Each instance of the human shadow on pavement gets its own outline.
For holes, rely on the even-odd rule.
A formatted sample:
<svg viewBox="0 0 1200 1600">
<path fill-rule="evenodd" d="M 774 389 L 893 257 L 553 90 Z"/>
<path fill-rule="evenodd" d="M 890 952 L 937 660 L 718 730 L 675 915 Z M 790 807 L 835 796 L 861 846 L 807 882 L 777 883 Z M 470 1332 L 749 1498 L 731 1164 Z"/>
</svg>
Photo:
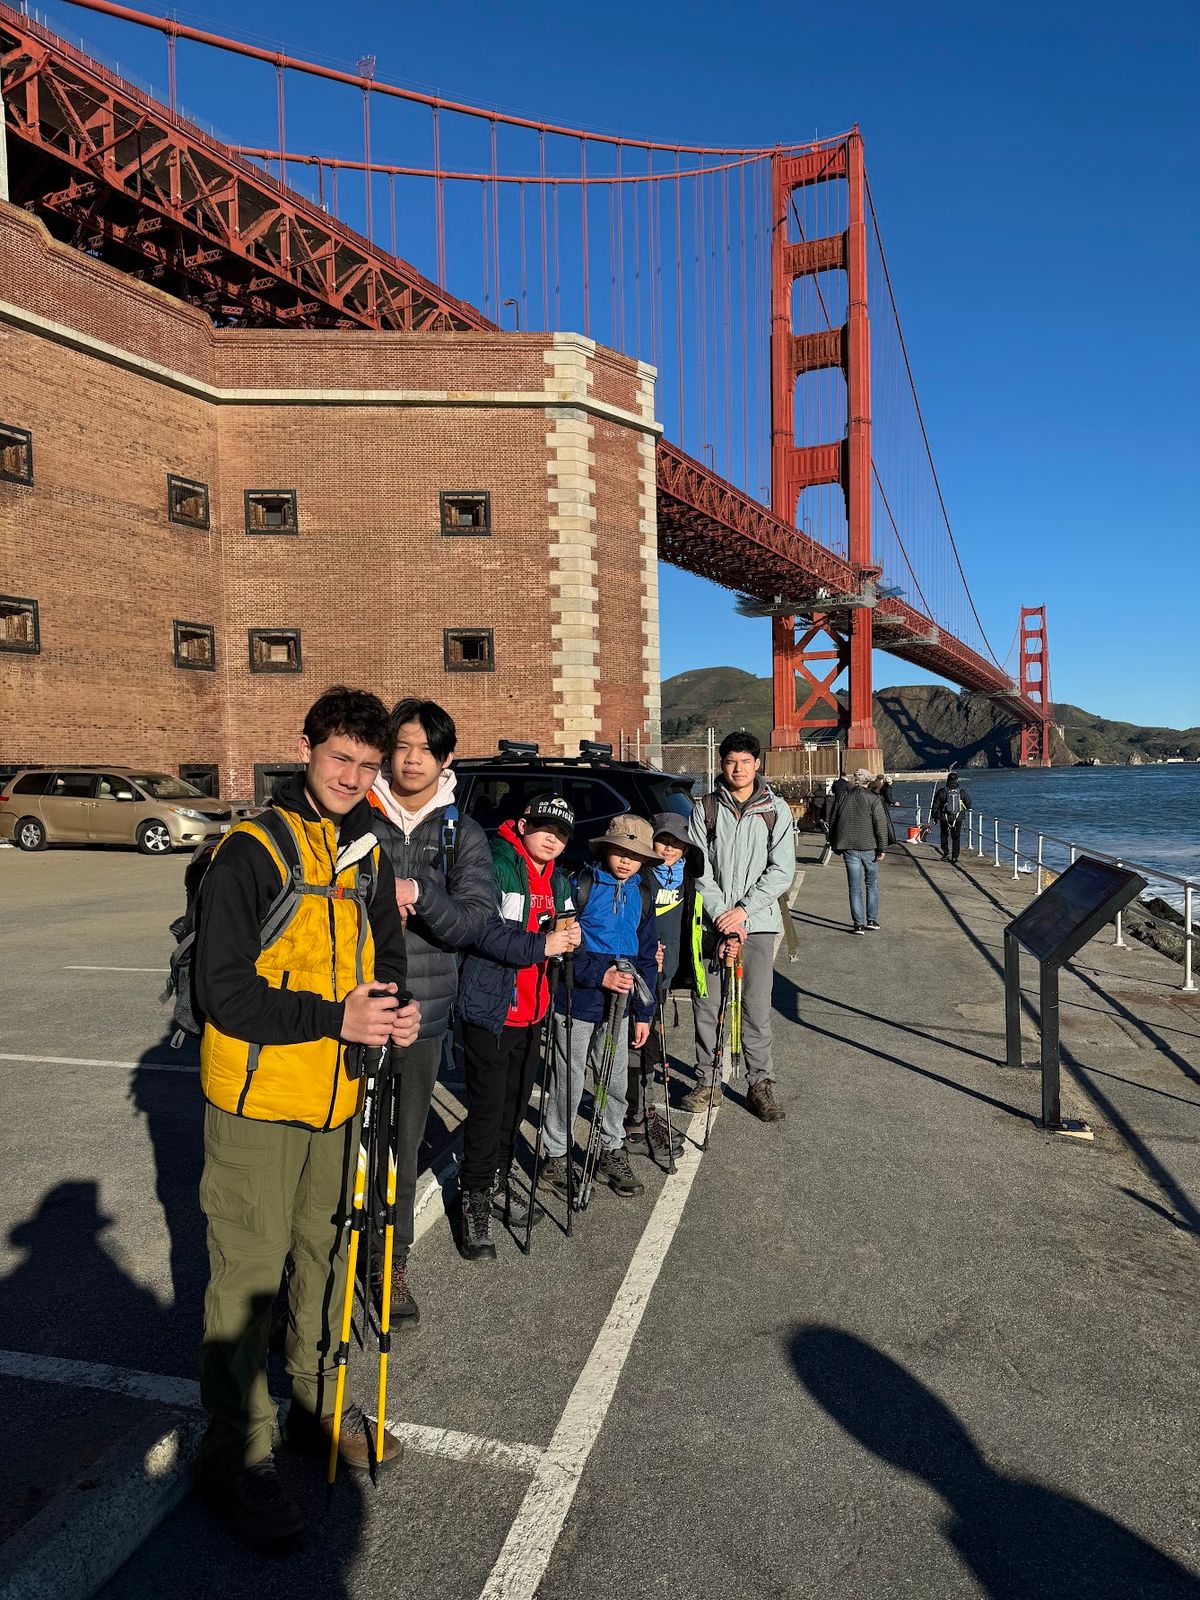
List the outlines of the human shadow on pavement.
<svg viewBox="0 0 1200 1600">
<path fill-rule="evenodd" d="M 940 1398 L 894 1360 L 852 1334 L 827 1326 L 801 1325 L 790 1339 L 790 1355 L 802 1385 L 844 1431 L 886 1464 L 929 1485 L 949 1508 L 940 1531 L 991 1600 L 1197 1600 L 1200 1582 L 1166 1554 L 1106 1514 L 1069 1495 L 1033 1481 L 993 1470 L 962 1423 Z"/>
</svg>

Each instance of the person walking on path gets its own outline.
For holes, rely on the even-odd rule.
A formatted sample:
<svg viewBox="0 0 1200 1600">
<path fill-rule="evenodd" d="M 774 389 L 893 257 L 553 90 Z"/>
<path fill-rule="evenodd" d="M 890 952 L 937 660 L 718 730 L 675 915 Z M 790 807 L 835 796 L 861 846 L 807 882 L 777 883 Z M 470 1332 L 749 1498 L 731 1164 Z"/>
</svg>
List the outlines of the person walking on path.
<svg viewBox="0 0 1200 1600">
<path fill-rule="evenodd" d="M 880 798 L 871 788 L 872 774 L 863 767 L 855 772 L 853 785 L 837 804 L 831 824 L 830 837 L 832 849 L 843 857 L 846 871 L 853 934 L 879 930 L 879 899 L 877 865 L 884 857 L 889 838 L 888 818 Z M 867 890 L 864 905 L 864 877 Z"/>
<path fill-rule="evenodd" d="M 517 1132 L 530 1098 L 550 996 L 547 961 L 570 954 L 581 942 L 568 877 L 554 865 L 570 840 L 574 824 L 573 810 L 563 796 L 549 795 L 531 802 L 520 819 L 503 823 L 489 850 L 500 907 L 484 925 L 464 961 L 455 1010 L 463 1031 L 467 1102 L 460 1184 L 462 1215 L 462 1254 L 468 1259 L 496 1255 L 489 1228 L 492 1211 L 499 1208 L 510 1228 L 524 1228 L 531 1203 L 511 1178 Z M 564 918 L 573 918 L 564 926 L 553 926 Z"/>
<path fill-rule="evenodd" d="M 780 899 L 789 890 L 795 874 L 794 824 L 788 804 L 772 792 L 761 775 L 761 745 L 755 736 L 742 730 L 725 736 L 719 748 L 721 771 L 714 791 L 694 802 L 688 829 L 689 840 L 704 853 L 704 868 L 698 884 L 703 906 L 705 938 L 705 992 L 695 996 L 696 1083 L 681 1104 L 692 1113 L 708 1108 L 718 1042 L 716 1035 L 722 967 L 727 955 L 740 951 L 744 970 L 741 1033 L 747 1083 L 747 1108 L 762 1121 L 774 1121 L 785 1115 L 775 1099 L 771 1022 L 775 939 L 782 930 Z"/>
<path fill-rule="evenodd" d="M 967 813 L 972 804 L 969 792 L 961 786 L 958 774 L 952 771 L 947 776 L 945 783 L 935 791 L 930 813 L 931 821 L 940 824 L 940 852 L 943 859 L 950 859 L 954 864 L 959 860 L 961 830 Z"/>
<path fill-rule="evenodd" d="M 894 803 L 892 792 L 892 786 L 884 775 L 879 775 L 873 778 L 869 787 L 871 792 L 878 796 L 883 807 L 887 823 L 888 839 L 888 845 L 897 843 L 897 837 L 894 824 L 890 814 Z"/>
<path fill-rule="evenodd" d="M 599 1077 L 614 999 L 621 997 L 633 1018 L 632 1045 L 643 1049 L 649 1034 L 658 972 L 654 893 L 641 869 L 658 864 L 651 823 L 630 813 L 614 816 L 605 834 L 588 842 L 596 863 L 581 869 L 572 888 L 582 938 L 573 960 L 574 982 L 570 997 L 560 989 L 553 1026 L 553 1069 L 545 1106 L 544 1164 L 538 1180 L 565 1198 L 568 1191 L 567 1162 L 573 1160 L 573 1129 L 587 1070 Z M 623 1023 L 617 1030 L 606 1101 L 603 1106 L 597 1174 L 618 1196 L 629 1197 L 643 1193 L 644 1185 L 633 1173 L 623 1141 L 630 1031 Z M 571 1003 L 573 1023 L 568 1057 L 565 1011 Z"/>
<path fill-rule="evenodd" d="M 285 1358 L 293 1389 L 285 1442 L 328 1457 L 340 1336 L 335 1321 L 344 1301 L 350 1189 L 359 1142 L 362 1085 L 347 1069 L 347 1045 L 408 1048 L 418 1036 L 419 1008 L 399 1001 L 406 984 L 405 949 L 392 869 L 374 836 L 367 794 L 388 748 L 387 710 L 372 693 L 340 687 L 329 690 L 307 711 L 298 747 L 306 770 L 282 781 L 264 817 L 242 821 L 220 842 L 200 888 L 193 976 L 195 998 L 204 1017 L 199 1078 L 206 1102 L 200 1204 L 206 1218 L 210 1275 L 205 1298 L 201 1399 L 210 1421 L 201 1448 L 200 1483 L 239 1537 L 258 1548 L 286 1548 L 302 1535 L 305 1521 L 280 1480 L 272 1453 L 277 1405 L 268 1390 L 267 1357 L 272 1308 L 287 1259 L 291 1260 Z M 375 1429 L 353 1405 L 343 1413 L 338 1454 L 348 1465 L 367 1467 Z M 279 931 L 262 944 L 269 916 L 290 881 L 295 902 Z M 383 1460 L 395 1459 L 401 1443 L 384 1430 Z"/>
<path fill-rule="evenodd" d="M 408 1258 L 414 1235 L 414 1211 L 419 1155 L 458 985 L 460 952 L 469 947 L 495 908 L 495 889 L 487 837 L 477 822 L 460 816 L 455 801 L 456 779 L 450 764 L 456 745 L 456 727 L 448 712 L 432 701 L 408 697 L 399 701 L 389 717 L 389 759 L 370 790 L 375 830 L 395 872 L 397 908 L 405 926 L 409 991 L 421 1009 L 419 1038 L 405 1057 L 403 1072 L 388 1087 L 399 1095 L 396 1151 L 396 1202 L 391 1309 L 392 1326 L 416 1326 L 421 1315 L 408 1279 Z M 380 1143 L 380 1167 L 374 1175 L 375 1223 L 380 1229 L 387 1179 L 387 1152 Z M 382 1292 L 382 1253 L 378 1249 L 371 1290 L 377 1306 Z M 388 1104 L 381 1104 L 382 1126 L 387 1124 Z"/>
<path fill-rule="evenodd" d="M 663 812 L 653 818 L 654 848 L 659 862 L 648 872 L 655 891 L 655 929 L 660 951 L 660 971 L 663 999 L 673 990 L 684 989 L 691 995 L 707 993 L 701 949 L 703 904 L 697 886 L 704 867 L 704 853 L 689 841 L 687 818 L 675 812 Z M 668 1145 L 666 1125 L 658 1109 L 643 1099 L 643 1088 L 656 1070 L 663 1070 L 664 1093 L 669 1093 L 669 1074 L 661 1053 L 657 1027 L 653 1026 L 643 1048 L 629 1050 L 625 1135 L 628 1149 L 660 1161 Z M 682 1142 L 674 1135 L 675 1155 L 681 1154 Z"/>
</svg>

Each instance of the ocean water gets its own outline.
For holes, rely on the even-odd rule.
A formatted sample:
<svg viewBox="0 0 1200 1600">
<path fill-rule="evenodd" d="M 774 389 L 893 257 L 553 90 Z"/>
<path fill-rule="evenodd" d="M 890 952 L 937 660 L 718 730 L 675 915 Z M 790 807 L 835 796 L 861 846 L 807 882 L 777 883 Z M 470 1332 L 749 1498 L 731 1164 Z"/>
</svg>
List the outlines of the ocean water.
<svg viewBox="0 0 1200 1600">
<path fill-rule="evenodd" d="M 1200 762 L 1157 766 L 1115 766 L 1008 770 L 966 769 L 960 774 L 977 812 L 983 813 L 990 839 L 993 818 L 1000 817 L 1002 846 L 1009 837 L 1007 823 L 1019 824 L 1022 858 L 1034 859 L 1037 839 L 1025 829 L 1042 831 L 1119 858 L 1128 863 L 1200 880 Z M 896 784 L 895 797 L 908 805 L 919 793 L 925 817 L 938 779 L 933 777 Z M 1043 857 L 1049 866 L 1061 865 L 1066 852 L 1047 843 Z M 1182 887 L 1151 885 L 1172 902 L 1182 902 Z"/>
</svg>

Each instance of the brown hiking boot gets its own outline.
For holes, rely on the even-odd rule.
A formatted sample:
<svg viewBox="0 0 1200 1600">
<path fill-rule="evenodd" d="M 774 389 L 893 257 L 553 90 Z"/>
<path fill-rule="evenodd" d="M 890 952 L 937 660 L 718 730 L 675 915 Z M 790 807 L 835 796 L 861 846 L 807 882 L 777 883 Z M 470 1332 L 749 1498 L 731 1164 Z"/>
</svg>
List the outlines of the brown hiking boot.
<svg viewBox="0 0 1200 1600">
<path fill-rule="evenodd" d="M 390 1324 L 393 1331 L 405 1328 L 415 1328 L 420 1323 L 420 1310 L 407 1279 L 408 1251 L 396 1252 L 393 1261 L 390 1307 Z M 382 1310 L 382 1267 L 377 1265 L 372 1275 L 371 1286 L 372 1303 L 378 1316 Z"/>
<path fill-rule="evenodd" d="M 708 1083 L 698 1081 L 688 1093 L 683 1096 L 680 1102 L 681 1109 L 689 1113 L 706 1112 L 709 1106 L 710 1094 L 710 1087 Z M 722 1090 L 718 1084 L 712 1092 L 712 1103 L 715 1108 L 720 1103 Z"/>
<path fill-rule="evenodd" d="M 350 1404 L 344 1407 L 338 1441 L 339 1460 L 351 1468 L 366 1469 L 373 1463 L 376 1443 L 376 1422 L 367 1418 L 357 1405 Z M 333 1427 L 333 1415 L 316 1418 L 302 1408 L 294 1405 L 289 1409 L 285 1434 L 287 1445 L 299 1451 L 328 1457 Z M 403 1448 L 399 1439 L 385 1428 L 382 1433 L 384 1465 L 400 1457 Z"/>
<path fill-rule="evenodd" d="M 760 1120 L 767 1122 L 783 1119 L 787 1114 L 778 1104 L 775 1098 L 773 1080 L 761 1080 L 748 1088 L 746 1099 L 747 1109 Z"/>
</svg>

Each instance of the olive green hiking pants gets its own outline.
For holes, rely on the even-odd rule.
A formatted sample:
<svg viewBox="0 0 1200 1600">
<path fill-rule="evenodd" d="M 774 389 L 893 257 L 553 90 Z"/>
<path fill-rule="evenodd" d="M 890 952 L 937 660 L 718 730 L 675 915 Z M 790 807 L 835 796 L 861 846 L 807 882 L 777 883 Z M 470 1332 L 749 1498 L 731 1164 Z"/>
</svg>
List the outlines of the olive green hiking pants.
<svg viewBox="0 0 1200 1600">
<path fill-rule="evenodd" d="M 266 1368 L 272 1311 L 286 1260 L 291 1260 L 285 1354 L 294 1402 L 318 1417 L 332 1412 L 346 1269 L 347 1218 L 358 1149 L 359 1118 L 328 1132 L 239 1117 L 207 1104 L 204 1128 L 205 1157 L 199 1199 L 206 1218 L 210 1276 L 206 1294 L 200 1399 L 211 1417 L 201 1453 L 201 1471 L 218 1477 L 264 1460 L 272 1451 L 276 1407 L 269 1394 Z"/>
</svg>

